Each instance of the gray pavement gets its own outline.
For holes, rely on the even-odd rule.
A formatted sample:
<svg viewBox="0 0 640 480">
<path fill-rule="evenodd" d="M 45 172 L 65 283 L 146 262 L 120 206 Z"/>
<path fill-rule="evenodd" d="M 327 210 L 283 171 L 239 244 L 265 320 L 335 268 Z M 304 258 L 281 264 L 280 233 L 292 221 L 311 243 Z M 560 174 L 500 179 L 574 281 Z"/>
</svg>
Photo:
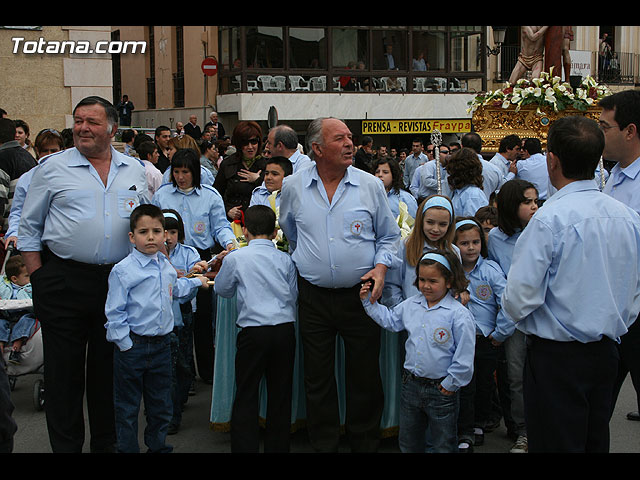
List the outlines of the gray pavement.
<svg viewBox="0 0 640 480">
<path fill-rule="evenodd" d="M 183 423 L 179 432 L 169 437 L 169 442 L 174 446 L 175 453 L 230 453 L 229 433 L 216 432 L 209 429 L 209 415 L 211 403 L 211 386 L 198 382 L 195 395 L 190 397 L 184 413 Z M 13 416 L 19 427 L 14 439 L 14 453 L 51 453 L 47 432 L 44 412 L 36 409 L 34 402 L 34 384 L 40 375 L 33 374 L 19 377 L 12 393 L 15 410 Z M 611 453 L 640 453 L 640 423 L 626 420 L 626 413 L 638 408 L 629 376 L 621 392 L 611 424 Z M 484 445 L 476 447 L 475 454 L 488 453 L 508 453 L 512 443 L 506 434 L 506 430 L 502 424 L 497 430 L 486 435 Z M 292 453 L 311 453 L 312 450 L 307 440 L 305 429 L 293 434 Z M 381 453 L 398 453 L 397 437 L 383 439 L 380 450 Z M 349 452 L 348 446 L 344 440 L 340 451 Z M 140 431 L 140 448 L 145 450 Z M 140 424 L 142 429 L 145 421 L 141 418 Z M 85 451 L 88 451 L 88 440 L 85 444 Z"/>
</svg>

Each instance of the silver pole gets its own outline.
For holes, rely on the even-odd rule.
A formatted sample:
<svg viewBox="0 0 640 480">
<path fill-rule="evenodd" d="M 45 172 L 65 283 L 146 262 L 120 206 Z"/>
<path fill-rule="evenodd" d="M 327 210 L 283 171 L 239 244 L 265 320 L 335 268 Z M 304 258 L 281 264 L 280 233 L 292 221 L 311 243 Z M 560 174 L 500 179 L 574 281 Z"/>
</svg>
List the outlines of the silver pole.
<svg viewBox="0 0 640 480">
<path fill-rule="evenodd" d="M 442 143 L 442 133 L 438 130 L 434 130 L 431 134 L 431 142 L 434 146 L 434 156 L 436 164 L 435 166 L 436 170 L 437 190 L 437 194 L 442 194 L 440 160 L 440 148 L 439 148 Z"/>
</svg>

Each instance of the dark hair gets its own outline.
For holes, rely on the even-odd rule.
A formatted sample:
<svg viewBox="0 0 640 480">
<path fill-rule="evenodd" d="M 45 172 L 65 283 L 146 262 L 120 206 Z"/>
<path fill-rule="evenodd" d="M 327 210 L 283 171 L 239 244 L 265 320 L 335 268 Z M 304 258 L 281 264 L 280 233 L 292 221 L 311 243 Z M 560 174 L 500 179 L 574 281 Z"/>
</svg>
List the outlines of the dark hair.
<svg viewBox="0 0 640 480">
<path fill-rule="evenodd" d="M 4 117 L 0 119 L 0 143 L 6 143 L 10 141 L 15 140 L 16 130 L 15 122 L 8 118 Z"/>
<path fill-rule="evenodd" d="M 209 149 L 213 147 L 217 149 L 217 145 L 213 142 L 209 140 L 204 140 L 199 144 L 200 153 L 204 155 L 205 152 Z"/>
<path fill-rule="evenodd" d="M 421 265 L 430 266 L 435 265 L 448 283 L 450 283 L 450 288 L 454 293 L 458 294 L 464 291 L 470 283 L 466 277 L 460 261 L 457 255 L 451 251 L 446 250 L 433 250 L 426 253 L 434 253 L 444 256 L 447 260 L 452 270 L 449 270 L 443 265 L 435 260 L 421 258 L 416 265 L 414 286 L 419 289 L 419 270 Z"/>
<path fill-rule="evenodd" d="M 140 159 L 144 160 L 148 160 L 148 157 L 153 154 L 153 153 L 158 147 L 155 142 L 149 141 L 144 141 L 138 145 L 135 149 L 138 154 Z"/>
<path fill-rule="evenodd" d="M 16 130 L 18 128 L 22 128 L 26 135 L 29 136 L 30 132 L 30 130 L 28 124 L 23 120 L 18 120 L 20 119 L 16 120 L 15 121 Z"/>
<path fill-rule="evenodd" d="M 621 130 L 630 124 L 636 125 L 636 132 L 640 135 L 640 91 L 632 90 L 625 90 L 605 97 L 598 102 L 598 106 L 605 110 L 614 110 L 614 119 Z"/>
<path fill-rule="evenodd" d="M 185 237 L 184 223 L 181 216 L 176 210 L 170 209 L 163 209 L 162 212 L 164 217 L 165 225 L 165 230 L 171 230 L 173 229 L 178 230 L 178 240 L 181 244 L 184 241 Z M 174 218 L 166 214 L 172 214 L 177 218 Z"/>
<path fill-rule="evenodd" d="M 40 158 L 40 152 L 45 144 L 51 143 L 56 142 L 62 151 L 64 148 L 64 142 L 62 137 L 60 133 L 53 129 L 44 129 L 38 133 L 34 142 L 34 149 Z"/>
<path fill-rule="evenodd" d="M 547 151 L 553 153 L 559 160 L 564 178 L 575 180 L 587 180 L 593 178 L 605 145 L 604 135 L 596 121 L 583 116 L 571 116 L 561 118 L 553 122 L 549 129 L 547 143 Z"/>
<path fill-rule="evenodd" d="M 118 112 L 110 101 L 98 96 L 90 96 L 81 100 L 75 107 L 72 112 L 75 116 L 75 113 L 78 108 L 83 106 L 100 105 L 104 108 L 108 122 L 114 125 L 117 125 L 119 120 Z"/>
<path fill-rule="evenodd" d="M 462 147 L 466 147 L 470 148 L 476 152 L 477 154 L 481 153 L 482 145 L 482 139 L 478 133 L 474 132 L 469 132 L 462 137 L 461 142 Z"/>
<path fill-rule="evenodd" d="M 517 178 L 508 181 L 501 187 L 496 197 L 498 214 L 498 228 L 509 237 L 515 234 L 517 230 L 522 228 L 521 222 L 518 216 L 518 211 L 520 204 L 526 201 L 524 194 L 525 191 L 532 188 L 537 191 L 536 187 L 530 182 Z"/>
<path fill-rule="evenodd" d="M 73 147 L 74 145 L 73 133 L 71 128 L 65 128 L 60 132 L 63 139 L 65 149 Z"/>
<path fill-rule="evenodd" d="M 474 185 L 482 190 L 484 180 L 482 175 L 483 167 L 476 153 L 468 147 L 464 147 L 448 157 L 446 168 L 448 175 L 447 181 L 453 190 L 461 189 L 468 185 Z"/>
<path fill-rule="evenodd" d="M 265 205 L 252 205 L 244 213 L 244 226 L 252 236 L 270 235 L 275 231 L 276 225 L 276 217 L 274 211 L 269 207 Z"/>
<path fill-rule="evenodd" d="M 163 131 L 171 131 L 169 127 L 164 125 L 157 126 L 154 132 L 154 137 L 156 137 L 160 135 Z"/>
<path fill-rule="evenodd" d="M 531 155 L 537 154 L 542 152 L 541 141 L 537 138 L 526 138 L 523 143 L 523 149 L 527 151 Z"/>
<path fill-rule="evenodd" d="M 157 206 L 152 204 L 141 204 L 131 212 L 130 219 L 130 232 L 134 232 L 140 218 L 144 216 L 148 216 L 155 219 L 159 220 L 164 228 L 165 223 L 165 219 L 161 209 Z"/>
<path fill-rule="evenodd" d="M 492 225 L 497 226 L 498 222 L 498 211 L 496 207 L 489 205 L 479 208 L 475 215 L 476 220 L 480 223 L 487 221 L 489 221 Z"/>
<path fill-rule="evenodd" d="M 498 150 L 499 153 L 503 153 L 510 149 L 512 149 L 517 146 L 520 146 L 522 142 L 519 136 L 514 134 L 510 134 L 501 139 Z"/>
<path fill-rule="evenodd" d="M 279 165 L 282 169 L 285 177 L 291 175 L 293 172 L 293 167 L 291 162 L 288 158 L 281 156 L 274 156 L 266 159 L 266 165 L 275 164 Z"/>
<path fill-rule="evenodd" d="M 146 134 L 142 133 L 135 136 L 134 143 L 133 142 L 133 147 L 138 153 L 138 146 L 145 142 L 150 142 L 155 143 L 153 138 L 150 136 Z"/>
<path fill-rule="evenodd" d="M 190 170 L 192 174 L 193 184 L 194 188 L 200 188 L 201 184 L 201 173 L 200 162 L 198 154 L 196 151 L 190 148 L 184 148 L 177 151 L 173 156 L 171 160 L 171 179 L 174 186 L 177 186 L 173 173 L 174 168 L 186 168 Z"/>
<path fill-rule="evenodd" d="M 361 141 L 361 145 L 369 145 L 373 144 L 373 138 L 370 136 L 363 136 Z"/>
<path fill-rule="evenodd" d="M 123 131 L 121 135 L 121 138 L 122 142 L 127 143 L 133 140 L 134 140 L 135 136 L 136 136 L 134 130 L 132 129 L 128 129 L 124 131 Z"/>
<path fill-rule="evenodd" d="M 478 219 L 474 217 L 456 217 L 456 225 L 458 222 L 467 220 L 472 221 L 475 225 L 466 224 L 462 225 L 458 228 L 456 228 L 456 232 L 454 236 L 454 244 L 457 244 L 458 232 L 462 232 L 467 231 L 474 228 L 477 228 L 480 236 L 481 245 L 480 254 L 483 258 L 487 258 L 488 254 L 487 244 L 483 229 Z"/>
<path fill-rule="evenodd" d="M 385 164 L 389 165 L 390 170 L 392 175 L 392 180 L 391 189 L 393 189 L 395 194 L 399 195 L 401 190 L 406 190 L 404 185 L 402 171 L 399 165 L 398 161 L 390 157 L 384 157 L 378 159 L 374 162 L 372 170 L 374 174 L 378 167 Z"/>
<path fill-rule="evenodd" d="M 5 266 L 5 272 L 6 276 L 9 280 L 15 276 L 19 276 L 21 272 L 26 266 L 23 259 L 22 255 L 14 255 L 9 258 Z"/>
</svg>

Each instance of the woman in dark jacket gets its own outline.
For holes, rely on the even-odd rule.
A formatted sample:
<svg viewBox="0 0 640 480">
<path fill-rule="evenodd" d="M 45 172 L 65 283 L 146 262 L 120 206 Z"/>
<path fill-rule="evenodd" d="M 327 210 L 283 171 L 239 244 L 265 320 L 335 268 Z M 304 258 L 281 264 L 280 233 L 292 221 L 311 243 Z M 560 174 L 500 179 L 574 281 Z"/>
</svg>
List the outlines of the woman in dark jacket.
<svg viewBox="0 0 640 480">
<path fill-rule="evenodd" d="M 232 220 L 241 219 L 243 211 L 248 208 L 253 190 L 262 184 L 267 160 L 261 155 L 262 149 L 262 131 L 258 123 L 251 121 L 241 121 L 235 128 L 232 135 L 231 142 L 236 147 L 236 152 L 223 160 L 221 163 L 213 186 L 223 197 L 228 218 Z"/>
</svg>

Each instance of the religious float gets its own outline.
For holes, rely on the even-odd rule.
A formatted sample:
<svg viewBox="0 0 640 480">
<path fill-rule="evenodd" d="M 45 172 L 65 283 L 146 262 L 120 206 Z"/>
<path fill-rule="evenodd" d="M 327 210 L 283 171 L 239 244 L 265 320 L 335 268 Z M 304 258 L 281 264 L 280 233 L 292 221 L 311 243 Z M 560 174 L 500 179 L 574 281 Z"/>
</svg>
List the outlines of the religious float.
<svg viewBox="0 0 640 480">
<path fill-rule="evenodd" d="M 500 89 L 479 94 L 469 103 L 468 113 L 472 114 L 473 129 L 480 135 L 483 141 L 483 153 L 497 153 L 501 139 L 510 134 L 515 134 L 522 138 L 536 137 L 541 141 L 543 149 L 546 148 L 547 135 L 549 127 L 554 120 L 564 116 L 583 115 L 598 121 L 601 109 L 598 105 L 598 101 L 611 93 L 608 87 L 598 83 L 590 76 L 584 78 L 574 90 L 568 82 L 563 82 L 560 77 L 552 76 L 553 68 L 548 72 L 542 72 L 539 78 L 518 80 L 512 85 L 508 82 Z"/>
</svg>

